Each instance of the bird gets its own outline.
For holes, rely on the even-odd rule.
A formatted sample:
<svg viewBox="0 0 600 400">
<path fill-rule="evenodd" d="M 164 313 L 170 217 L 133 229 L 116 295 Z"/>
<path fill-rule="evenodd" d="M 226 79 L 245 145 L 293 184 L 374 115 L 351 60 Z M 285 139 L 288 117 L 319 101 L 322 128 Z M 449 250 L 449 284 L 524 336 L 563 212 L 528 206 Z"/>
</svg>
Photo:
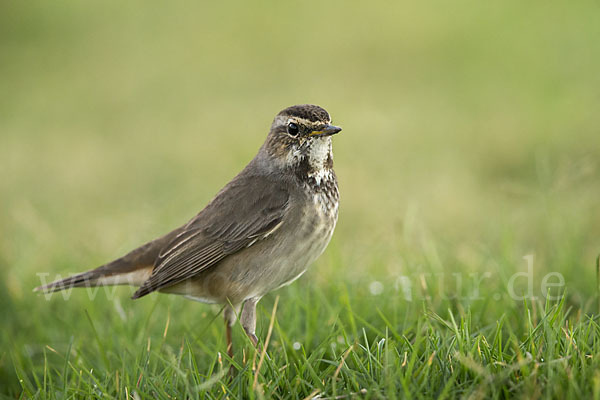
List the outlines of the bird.
<svg viewBox="0 0 600 400">
<path fill-rule="evenodd" d="M 331 124 L 330 114 L 318 105 L 302 104 L 285 108 L 275 116 L 266 139 L 255 156 L 238 175 L 225 185 L 201 211 L 184 225 L 131 251 L 120 258 L 91 270 L 35 288 L 46 293 L 72 288 L 108 285 L 127 285 L 138 287 L 131 299 L 137 299 L 154 292 L 177 294 L 199 302 L 223 305 L 228 355 L 233 358 L 231 330 L 238 318 L 245 333 L 255 347 L 259 346 L 256 330 L 256 307 L 260 299 L 268 293 L 291 283 L 300 277 L 315 260 L 323 253 L 331 239 L 337 222 L 340 195 L 336 175 L 333 168 L 332 136 L 340 132 L 342 128 Z"/>
</svg>

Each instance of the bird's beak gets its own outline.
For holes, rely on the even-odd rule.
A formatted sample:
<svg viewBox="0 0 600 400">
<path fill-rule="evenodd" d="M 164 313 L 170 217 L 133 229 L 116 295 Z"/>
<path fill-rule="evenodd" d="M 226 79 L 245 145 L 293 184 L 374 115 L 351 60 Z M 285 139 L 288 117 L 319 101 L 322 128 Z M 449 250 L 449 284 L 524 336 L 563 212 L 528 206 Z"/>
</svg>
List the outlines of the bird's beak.
<svg viewBox="0 0 600 400">
<path fill-rule="evenodd" d="M 335 134 L 341 131 L 342 129 L 343 128 L 336 126 L 332 125 L 328 125 L 323 128 L 323 129 L 317 131 L 313 131 L 308 135 L 312 137 L 318 136 L 316 137 L 329 136 Z"/>
</svg>

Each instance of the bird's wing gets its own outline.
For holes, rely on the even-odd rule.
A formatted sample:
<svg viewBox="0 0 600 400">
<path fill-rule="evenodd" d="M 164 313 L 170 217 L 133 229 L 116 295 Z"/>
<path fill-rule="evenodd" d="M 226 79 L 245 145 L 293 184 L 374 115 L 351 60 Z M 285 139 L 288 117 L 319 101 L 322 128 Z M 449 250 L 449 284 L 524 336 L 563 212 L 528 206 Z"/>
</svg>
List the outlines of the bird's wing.
<svg viewBox="0 0 600 400">
<path fill-rule="evenodd" d="M 191 278 L 200 272 L 214 265 L 226 257 L 254 244 L 270 235 L 281 226 L 288 205 L 289 193 L 285 188 L 262 176 L 245 177 L 236 178 L 223 189 L 196 217 L 192 219 L 176 237 L 162 249 L 156 261 L 154 269 L 150 277 L 136 292 L 132 298 L 138 298 L 156 290 L 176 284 Z"/>
</svg>

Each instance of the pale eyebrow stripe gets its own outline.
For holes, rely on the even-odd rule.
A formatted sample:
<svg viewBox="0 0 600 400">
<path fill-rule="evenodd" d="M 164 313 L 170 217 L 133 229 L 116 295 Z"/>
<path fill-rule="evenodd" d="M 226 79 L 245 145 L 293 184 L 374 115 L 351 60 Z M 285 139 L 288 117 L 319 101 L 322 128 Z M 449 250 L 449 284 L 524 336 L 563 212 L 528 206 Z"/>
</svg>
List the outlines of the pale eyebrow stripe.
<svg viewBox="0 0 600 400">
<path fill-rule="evenodd" d="M 311 121 L 307 119 L 296 117 L 291 117 L 288 119 L 288 123 L 291 122 L 297 122 L 302 124 L 306 126 L 310 126 L 314 127 L 318 126 L 322 124 L 322 122 L 317 122 Z M 330 123 L 331 121 L 332 120 L 328 120 L 327 123 Z"/>
</svg>

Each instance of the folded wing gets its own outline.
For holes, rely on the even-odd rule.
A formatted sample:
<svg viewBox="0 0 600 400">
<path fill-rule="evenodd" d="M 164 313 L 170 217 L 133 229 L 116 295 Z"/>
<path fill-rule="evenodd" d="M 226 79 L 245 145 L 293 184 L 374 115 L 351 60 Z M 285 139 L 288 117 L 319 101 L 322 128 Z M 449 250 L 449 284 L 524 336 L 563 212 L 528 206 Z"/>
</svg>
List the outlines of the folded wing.
<svg viewBox="0 0 600 400">
<path fill-rule="evenodd" d="M 191 278 L 229 256 L 266 238 L 281 226 L 288 205 L 289 195 L 287 190 L 264 176 L 244 177 L 238 176 L 223 189 L 197 216 L 193 218 L 173 240 L 162 249 L 155 263 L 155 267 L 150 277 L 133 295 L 134 299 L 160 289 L 177 284 Z"/>
</svg>

